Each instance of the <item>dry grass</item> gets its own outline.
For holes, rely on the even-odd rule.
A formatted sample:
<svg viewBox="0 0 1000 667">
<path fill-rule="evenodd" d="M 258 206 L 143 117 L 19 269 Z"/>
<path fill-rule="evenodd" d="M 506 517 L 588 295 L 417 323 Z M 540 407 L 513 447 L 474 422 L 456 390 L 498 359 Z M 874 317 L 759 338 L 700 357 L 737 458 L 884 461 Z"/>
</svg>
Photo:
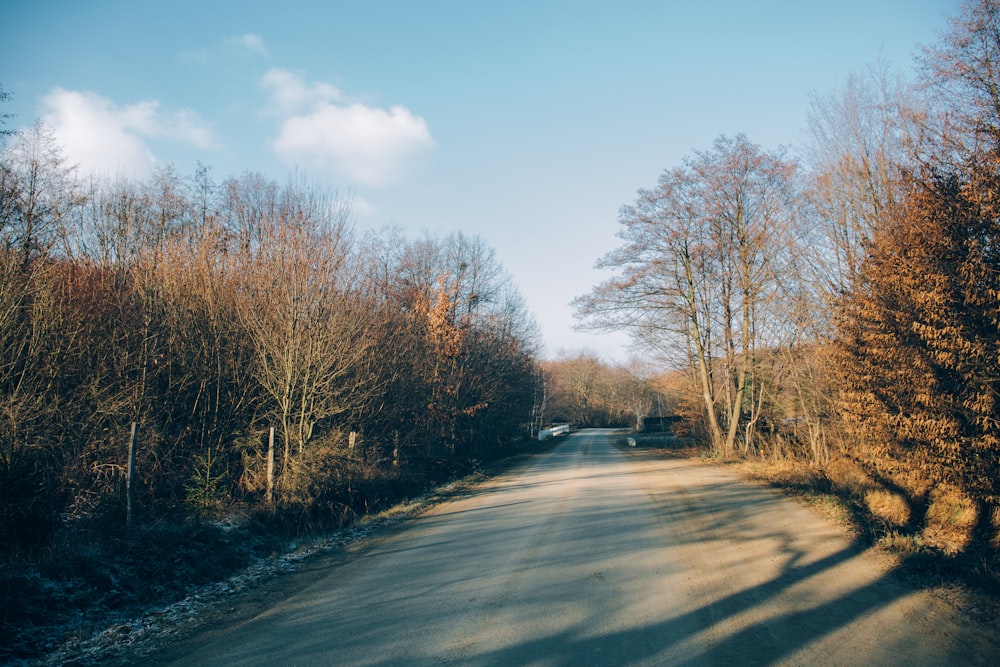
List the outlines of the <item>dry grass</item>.
<svg viewBox="0 0 1000 667">
<path fill-rule="evenodd" d="M 942 486 L 932 491 L 930 495 L 930 505 L 927 512 L 926 522 L 920 537 L 925 545 L 938 549 L 948 555 L 955 555 L 966 550 L 972 540 L 972 534 L 978 518 L 975 505 L 967 495 L 952 487 Z"/>
<path fill-rule="evenodd" d="M 910 504 L 900 494 L 881 489 L 871 489 L 864 494 L 864 503 L 869 512 L 876 518 L 882 521 L 887 526 L 897 529 L 904 527 L 909 523 L 912 514 Z"/>
<path fill-rule="evenodd" d="M 764 459 L 747 461 L 746 468 L 755 478 L 763 480 L 776 486 L 798 488 L 807 488 L 816 487 L 819 479 L 819 471 L 812 467 L 790 459 L 782 458 L 778 459 Z"/>
<path fill-rule="evenodd" d="M 921 555 L 924 551 L 924 546 L 919 538 L 914 535 L 893 530 L 885 533 L 878 539 L 877 544 L 880 548 L 893 556 L 903 559 L 914 556 Z"/>
<path fill-rule="evenodd" d="M 827 491 L 828 482 L 822 470 L 807 464 L 790 459 L 760 459 L 747 461 L 742 465 L 752 477 L 800 498 L 806 502 L 824 517 L 844 527 L 853 533 L 857 533 L 856 518 L 848 501 L 842 496 Z"/>
<path fill-rule="evenodd" d="M 975 507 L 967 496 L 952 488 L 941 487 L 930 493 L 930 503 L 925 524 L 919 533 L 909 534 L 906 530 L 913 517 L 913 507 L 900 491 L 881 487 L 856 463 L 845 458 L 834 458 L 822 469 L 790 459 L 757 459 L 744 462 L 743 466 L 751 476 L 804 498 L 812 505 L 831 518 L 843 523 L 846 517 L 860 532 L 869 535 L 872 542 L 901 555 L 912 554 L 918 548 L 930 548 L 951 556 L 960 553 L 969 546 L 976 521 Z M 995 515 L 995 525 L 1000 526 L 1000 510 Z M 1000 543 L 1000 530 L 995 542 Z"/>
<path fill-rule="evenodd" d="M 859 534 L 856 523 L 855 514 L 847 501 L 837 495 L 822 493 L 815 493 L 804 496 L 808 503 L 820 514 L 827 519 L 845 528 L 855 537 Z"/>
<path fill-rule="evenodd" d="M 871 478 L 857 463 L 842 457 L 835 457 L 824 467 L 824 472 L 831 485 L 842 493 L 855 497 L 862 498 L 876 486 Z"/>
<path fill-rule="evenodd" d="M 860 543 L 873 547 L 905 568 L 911 577 L 924 578 L 930 587 L 952 586 L 979 601 L 974 606 L 995 610 L 1000 589 L 1000 506 L 991 511 L 992 531 L 987 543 L 976 542 L 977 517 L 975 506 L 968 496 L 953 488 L 935 487 L 919 471 L 900 469 L 885 485 L 881 484 L 858 463 L 843 456 L 836 456 L 821 467 L 783 456 L 728 460 L 711 457 L 703 446 L 680 447 L 667 439 L 648 438 L 639 447 L 645 446 L 648 455 L 701 459 L 710 458 L 713 464 L 737 465 L 750 477 L 765 483 L 801 500 L 828 519 L 842 526 Z"/>
</svg>

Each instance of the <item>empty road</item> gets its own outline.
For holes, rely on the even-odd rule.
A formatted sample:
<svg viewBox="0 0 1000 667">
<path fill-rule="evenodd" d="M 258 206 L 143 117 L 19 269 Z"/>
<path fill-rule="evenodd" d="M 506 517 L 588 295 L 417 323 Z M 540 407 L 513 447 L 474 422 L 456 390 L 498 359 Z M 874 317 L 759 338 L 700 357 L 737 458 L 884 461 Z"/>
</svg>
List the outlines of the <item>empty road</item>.
<svg viewBox="0 0 1000 667">
<path fill-rule="evenodd" d="M 694 461 L 654 458 L 617 448 L 613 431 L 591 430 L 573 434 L 547 454 L 490 481 L 468 496 L 441 504 L 326 568 L 310 585 L 236 625 L 188 640 L 152 658 L 156 665 L 555 665 L 955 665 L 1000 664 L 996 643 L 944 603 L 893 575 L 878 558 L 853 546 L 841 530 L 803 506 L 761 486 L 741 482 L 734 471 Z"/>
</svg>

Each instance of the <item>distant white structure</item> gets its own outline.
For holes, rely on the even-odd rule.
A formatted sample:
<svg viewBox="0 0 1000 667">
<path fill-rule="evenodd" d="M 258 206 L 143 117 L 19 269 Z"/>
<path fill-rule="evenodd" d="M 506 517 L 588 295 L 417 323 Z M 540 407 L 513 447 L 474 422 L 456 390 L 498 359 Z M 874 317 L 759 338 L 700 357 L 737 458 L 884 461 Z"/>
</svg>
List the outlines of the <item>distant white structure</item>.
<svg viewBox="0 0 1000 667">
<path fill-rule="evenodd" d="M 547 429 L 541 429 L 538 434 L 538 441 L 544 441 L 551 437 L 568 434 L 570 429 L 569 424 L 561 424 L 563 425 L 553 426 Z"/>
</svg>

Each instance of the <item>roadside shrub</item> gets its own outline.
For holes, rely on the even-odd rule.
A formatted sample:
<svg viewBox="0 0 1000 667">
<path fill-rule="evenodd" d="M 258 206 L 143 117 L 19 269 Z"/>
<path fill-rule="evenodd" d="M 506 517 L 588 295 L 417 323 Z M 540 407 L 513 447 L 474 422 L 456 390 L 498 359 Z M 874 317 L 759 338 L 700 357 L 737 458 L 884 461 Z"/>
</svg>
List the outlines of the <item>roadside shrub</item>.
<svg viewBox="0 0 1000 667">
<path fill-rule="evenodd" d="M 843 456 L 839 456 L 832 459 L 825 467 L 825 472 L 832 486 L 845 492 L 850 496 L 854 497 L 863 498 L 867 492 L 875 486 L 873 481 L 859 464 Z"/>
<path fill-rule="evenodd" d="M 953 487 L 943 485 L 930 492 L 930 502 L 927 512 L 925 525 L 921 534 L 921 539 L 925 545 L 936 548 L 949 555 L 955 555 L 966 550 L 973 538 L 973 531 L 977 523 L 978 515 L 975 503 L 968 495 Z"/>
<path fill-rule="evenodd" d="M 896 528 L 902 528 L 908 524 L 912 515 L 910 504 L 900 494 L 881 489 L 871 489 L 864 494 L 864 503 L 869 512 L 887 525 Z"/>
<path fill-rule="evenodd" d="M 355 517 L 344 496 L 349 493 L 351 481 L 346 473 L 346 461 L 345 450 L 338 446 L 337 433 L 315 439 L 293 458 L 277 480 L 276 499 L 278 512 L 300 531 L 308 531 L 343 525 Z"/>
<path fill-rule="evenodd" d="M 194 510 L 197 515 L 206 518 L 216 515 L 223 508 L 230 496 L 228 485 L 228 476 L 224 466 L 224 462 L 220 462 L 218 456 L 213 457 L 213 452 L 209 449 L 205 456 L 199 456 L 195 458 L 196 466 L 188 482 L 185 486 L 185 500 L 187 505 Z"/>
</svg>

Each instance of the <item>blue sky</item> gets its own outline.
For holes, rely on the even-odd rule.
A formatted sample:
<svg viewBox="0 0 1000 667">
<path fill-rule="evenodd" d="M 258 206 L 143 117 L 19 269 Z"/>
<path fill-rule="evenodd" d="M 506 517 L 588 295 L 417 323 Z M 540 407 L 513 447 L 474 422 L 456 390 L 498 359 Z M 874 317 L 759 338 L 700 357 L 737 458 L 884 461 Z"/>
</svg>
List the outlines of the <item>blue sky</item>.
<svg viewBox="0 0 1000 667">
<path fill-rule="evenodd" d="M 297 169 L 312 181 L 354 196 L 360 229 L 398 224 L 411 234 L 459 231 L 479 235 L 496 249 L 542 329 L 546 356 L 586 349 L 609 359 L 626 357 L 624 336 L 575 332 L 570 302 L 607 276 L 592 268 L 596 259 L 616 246 L 617 209 L 694 151 L 707 149 L 718 135 L 743 133 L 765 148 L 802 146 L 810 92 L 828 92 L 879 59 L 906 73 L 920 44 L 936 44 L 959 0 L 881 0 L 716 2 L 673 1 L 339 2 L 182 0 L 163 2 L 13 0 L 2 12 L 0 82 L 15 98 L 0 110 L 15 114 L 14 126 L 27 126 L 40 118 L 55 129 L 70 158 L 84 170 L 126 170 L 141 177 L 156 162 L 173 163 L 182 174 L 191 174 L 198 161 L 211 166 L 217 181 L 250 169 L 281 180 Z"/>
</svg>

